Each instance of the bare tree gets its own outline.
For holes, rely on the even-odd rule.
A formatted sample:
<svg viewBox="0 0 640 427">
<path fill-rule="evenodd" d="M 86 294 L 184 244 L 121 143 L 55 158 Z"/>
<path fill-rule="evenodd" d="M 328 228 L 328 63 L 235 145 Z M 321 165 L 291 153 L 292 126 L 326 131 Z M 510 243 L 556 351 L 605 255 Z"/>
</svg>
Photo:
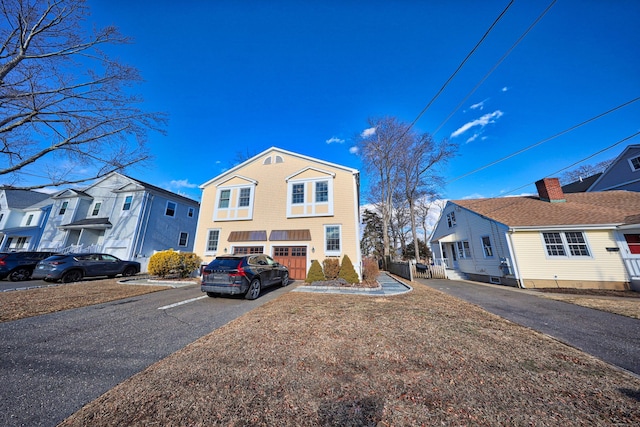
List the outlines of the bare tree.
<svg viewBox="0 0 640 427">
<path fill-rule="evenodd" d="M 435 202 L 438 196 L 437 194 L 426 194 L 418 199 L 415 204 L 415 209 L 416 221 L 420 223 L 423 233 L 423 239 L 425 243 L 427 243 L 428 233 L 428 229 L 427 225 L 430 213 Z"/>
<path fill-rule="evenodd" d="M 88 12 L 83 0 L 0 0 L 0 174 L 5 180 L 5 185 L 15 188 L 30 189 L 82 182 L 97 178 L 147 159 L 149 155 L 144 143 L 149 130 L 162 131 L 166 120 L 163 114 L 144 112 L 138 107 L 142 100 L 131 92 L 130 86 L 141 81 L 138 70 L 112 59 L 100 49 L 104 46 L 129 42 L 112 26 L 90 32 L 83 30 Z M 26 175 L 39 184 L 19 186 Z"/>
<path fill-rule="evenodd" d="M 615 159 L 610 159 L 594 164 L 582 165 L 572 170 L 563 173 L 560 179 L 563 185 L 564 185 L 583 179 L 604 171 Z"/>
<path fill-rule="evenodd" d="M 457 147 L 446 140 L 436 142 L 429 133 L 419 134 L 410 129 L 406 134 L 401 148 L 406 154 L 400 157 L 398 167 L 398 174 L 408 206 L 416 260 L 420 259 L 417 229 L 416 212 L 416 203 L 420 198 L 430 194 L 435 194 L 442 185 L 444 181 L 439 172 L 441 167 L 455 154 Z"/>
<path fill-rule="evenodd" d="M 389 231 L 393 206 L 393 192 L 397 182 L 397 171 L 398 157 L 405 154 L 398 148 L 408 127 L 392 117 L 368 119 L 369 129 L 361 134 L 358 139 L 358 143 L 365 170 L 371 174 L 371 187 L 374 201 L 380 203 L 383 226 L 384 260 L 386 269 L 388 260 L 391 256 Z"/>
</svg>

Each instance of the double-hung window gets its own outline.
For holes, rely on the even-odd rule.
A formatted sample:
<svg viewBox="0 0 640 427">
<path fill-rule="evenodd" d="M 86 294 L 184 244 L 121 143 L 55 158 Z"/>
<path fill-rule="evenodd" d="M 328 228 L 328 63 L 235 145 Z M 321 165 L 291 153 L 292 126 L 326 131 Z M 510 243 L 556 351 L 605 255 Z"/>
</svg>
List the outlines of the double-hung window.
<svg viewBox="0 0 640 427">
<path fill-rule="evenodd" d="M 220 191 L 220 198 L 219 200 L 218 207 L 224 209 L 229 208 L 231 190 L 227 189 Z"/>
<path fill-rule="evenodd" d="M 251 187 L 246 187 L 248 188 L 241 188 L 240 191 L 238 202 L 238 207 L 246 207 L 250 206 Z"/>
<path fill-rule="evenodd" d="M 187 246 L 188 238 L 188 233 L 184 232 L 181 232 L 179 237 L 179 241 L 178 246 L 182 246 L 181 247 Z"/>
<path fill-rule="evenodd" d="M 471 254 L 469 242 L 467 241 L 458 241 L 457 243 L 456 241 L 458 256 L 459 259 L 471 258 Z"/>
<path fill-rule="evenodd" d="M 292 184 L 292 204 L 299 204 L 304 203 L 304 189 L 305 185 L 302 183 Z"/>
<path fill-rule="evenodd" d="M 218 247 L 219 237 L 220 230 L 216 229 L 211 229 L 213 230 L 208 230 L 207 240 L 206 247 L 206 252 L 217 252 Z"/>
<path fill-rule="evenodd" d="M 68 207 L 69 202 L 68 201 L 64 201 L 59 211 L 59 215 L 64 215 Z"/>
<path fill-rule="evenodd" d="M 340 225 L 326 225 L 325 228 L 325 250 L 326 254 L 331 255 L 339 254 L 341 250 L 341 229 Z"/>
<path fill-rule="evenodd" d="M 456 225 L 455 213 L 453 212 L 451 212 L 446 215 L 447 224 L 450 229 Z"/>
<path fill-rule="evenodd" d="M 634 171 L 640 170 L 640 156 L 636 156 L 638 157 L 629 158 L 628 161 L 633 172 Z"/>
<path fill-rule="evenodd" d="M 589 248 L 583 232 L 543 232 L 542 234 L 547 256 L 552 257 L 587 257 L 591 256 Z"/>
<path fill-rule="evenodd" d="M 97 216 L 99 213 L 101 206 L 101 202 L 96 202 L 94 205 L 91 216 Z"/>
<path fill-rule="evenodd" d="M 166 209 L 165 212 L 165 216 L 167 216 L 174 217 L 176 212 L 177 205 L 175 202 L 167 201 Z"/>
<path fill-rule="evenodd" d="M 328 202 L 329 198 L 329 194 L 328 181 L 319 181 L 315 183 L 315 200 L 317 203 L 324 202 Z"/>
<path fill-rule="evenodd" d="M 490 236 L 482 236 L 481 241 L 482 239 L 482 246 L 485 259 L 486 258 L 490 258 L 494 256 L 493 253 Z"/>
<path fill-rule="evenodd" d="M 125 202 L 124 202 L 122 210 L 125 211 L 127 211 L 131 209 L 132 201 L 132 197 L 133 196 L 129 195 L 125 197 Z"/>
</svg>

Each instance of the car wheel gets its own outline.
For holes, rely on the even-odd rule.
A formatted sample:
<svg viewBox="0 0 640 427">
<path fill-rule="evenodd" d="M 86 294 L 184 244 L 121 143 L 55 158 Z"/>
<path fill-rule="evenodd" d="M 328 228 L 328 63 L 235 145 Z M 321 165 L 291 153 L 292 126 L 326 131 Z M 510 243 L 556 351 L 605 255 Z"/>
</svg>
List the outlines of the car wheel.
<svg viewBox="0 0 640 427">
<path fill-rule="evenodd" d="M 284 287 L 288 285 L 289 283 L 289 274 L 286 272 L 285 272 L 282 277 L 282 286 Z"/>
<path fill-rule="evenodd" d="M 214 298 L 218 296 L 218 294 L 213 292 L 206 292 L 208 297 Z"/>
<path fill-rule="evenodd" d="M 9 277 L 8 277 L 10 281 L 22 281 L 27 280 L 29 279 L 31 275 L 31 271 L 29 269 L 25 268 L 19 268 L 10 273 Z"/>
<path fill-rule="evenodd" d="M 64 284 L 65 283 L 77 282 L 81 280 L 83 276 L 82 272 L 79 270 L 72 270 L 67 272 L 62 276 L 61 280 Z"/>
<path fill-rule="evenodd" d="M 249 300 L 255 300 L 260 295 L 261 285 L 260 280 L 256 278 L 251 281 L 250 286 L 246 294 L 245 293 L 245 298 Z"/>
<path fill-rule="evenodd" d="M 122 275 L 126 277 L 128 277 L 132 276 L 136 274 L 136 269 L 133 267 L 127 267 L 124 271 Z"/>
</svg>

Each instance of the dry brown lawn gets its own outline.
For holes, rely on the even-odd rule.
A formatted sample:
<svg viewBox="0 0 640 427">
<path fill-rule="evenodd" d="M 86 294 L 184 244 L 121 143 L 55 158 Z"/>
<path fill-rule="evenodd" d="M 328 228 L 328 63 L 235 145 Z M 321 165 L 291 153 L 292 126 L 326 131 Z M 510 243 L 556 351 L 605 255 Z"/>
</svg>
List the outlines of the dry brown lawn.
<svg viewBox="0 0 640 427">
<path fill-rule="evenodd" d="M 63 422 L 63 426 L 118 426 L 122 425 L 203 426 L 416 426 L 424 425 L 531 426 L 640 425 L 640 379 L 552 339 L 488 313 L 475 306 L 414 282 L 414 292 L 387 298 L 289 292 L 217 330 L 118 385 Z"/>
<path fill-rule="evenodd" d="M 112 301 L 167 289 L 167 286 L 155 286 L 123 284 L 117 283 L 117 279 L 103 279 L 49 287 L 0 293 L 0 322 L 9 321 L 76 308 Z"/>
</svg>

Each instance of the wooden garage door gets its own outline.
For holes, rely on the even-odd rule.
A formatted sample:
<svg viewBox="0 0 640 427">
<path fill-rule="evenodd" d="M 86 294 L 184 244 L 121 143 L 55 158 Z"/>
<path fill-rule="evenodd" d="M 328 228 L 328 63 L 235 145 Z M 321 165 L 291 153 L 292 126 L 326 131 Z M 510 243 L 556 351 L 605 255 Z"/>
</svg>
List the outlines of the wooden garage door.
<svg viewBox="0 0 640 427">
<path fill-rule="evenodd" d="M 307 248 L 304 246 L 288 246 L 286 247 L 274 247 L 274 259 L 281 264 L 285 265 L 289 269 L 290 279 L 303 280 L 306 278 L 307 252 Z"/>
</svg>

